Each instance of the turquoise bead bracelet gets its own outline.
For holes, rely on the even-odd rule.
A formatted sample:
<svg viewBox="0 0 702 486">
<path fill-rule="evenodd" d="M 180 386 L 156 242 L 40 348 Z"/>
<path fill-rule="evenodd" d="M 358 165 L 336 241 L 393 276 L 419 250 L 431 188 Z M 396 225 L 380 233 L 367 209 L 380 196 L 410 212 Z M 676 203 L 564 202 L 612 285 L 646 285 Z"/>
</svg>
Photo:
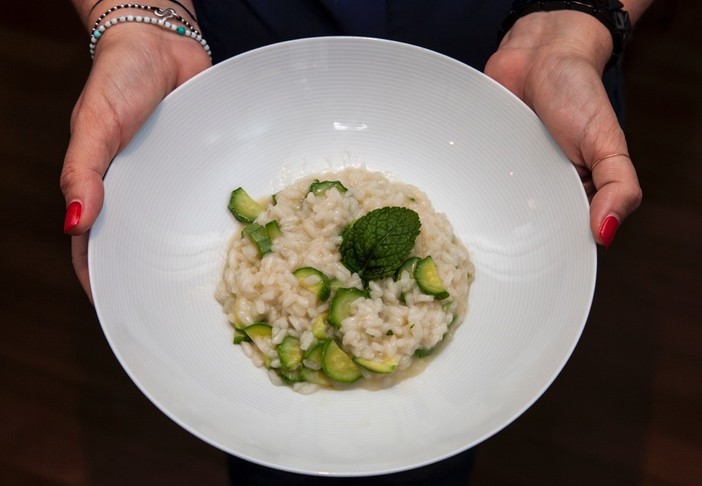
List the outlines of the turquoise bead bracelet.
<svg viewBox="0 0 702 486">
<path fill-rule="evenodd" d="M 99 40 L 104 34 L 106 30 L 120 23 L 131 22 L 136 22 L 156 25 L 182 36 L 187 36 L 200 43 L 209 57 L 212 58 L 210 47 L 200 33 L 185 19 L 176 13 L 174 9 L 155 7 L 137 4 L 121 4 L 113 7 L 101 15 L 96 21 L 92 31 L 90 42 L 90 56 L 94 59 L 96 47 Z M 135 8 L 154 12 L 156 17 L 143 16 L 139 15 L 125 15 L 113 18 L 100 25 L 100 23 L 106 16 L 115 11 L 123 8 Z M 179 25 L 172 22 L 168 19 L 174 19 L 186 25 Z"/>
</svg>

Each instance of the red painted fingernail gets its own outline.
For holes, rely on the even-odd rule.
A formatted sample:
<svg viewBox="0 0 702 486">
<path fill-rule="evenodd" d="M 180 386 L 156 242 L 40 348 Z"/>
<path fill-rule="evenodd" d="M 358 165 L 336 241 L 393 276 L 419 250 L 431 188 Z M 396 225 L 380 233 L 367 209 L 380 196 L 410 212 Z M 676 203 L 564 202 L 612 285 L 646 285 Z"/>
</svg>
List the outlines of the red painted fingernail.
<svg viewBox="0 0 702 486">
<path fill-rule="evenodd" d="M 614 216 L 609 215 L 605 218 L 599 230 L 599 234 L 603 242 L 606 249 L 610 247 L 612 243 L 618 228 L 619 224 L 619 220 Z"/>
<path fill-rule="evenodd" d="M 82 212 L 82 204 L 78 201 L 72 201 L 68 206 L 66 212 L 64 223 L 64 233 L 68 233 L 72 229 L 76 227 L 79 223 Z"/>
</svg>

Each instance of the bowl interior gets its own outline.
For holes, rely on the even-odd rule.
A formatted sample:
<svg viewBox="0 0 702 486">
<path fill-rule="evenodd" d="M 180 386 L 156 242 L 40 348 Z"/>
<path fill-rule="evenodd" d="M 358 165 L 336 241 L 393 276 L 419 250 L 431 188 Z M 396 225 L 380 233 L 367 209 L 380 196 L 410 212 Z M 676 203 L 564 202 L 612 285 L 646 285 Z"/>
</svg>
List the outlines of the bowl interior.
<svg viewBox="0 0 702 486">
<path fill-rule="evenodd" d="M 596 254 L 588 223 L 588 204 L 576 173 L 534 114 L 506 90 L 478 72 L 454 60 L 420 48 L 394 42 L 360 38 L 314 38 L 273 45 L 230 59 L 195 77 L 166 98 L 132 142 L 114 161 L 106 177 L 106 205 L 90 236 L 89 257 L 95 305 L 107 339 L 125 370 L 153 403 L 184 428 L 218 448 L 257 463 L 294 472 L 348 476 L 390 473 L 431 463 L 475 445 L 510 423 L 539 397 L 563 367 L 578 340 L 589 311 L 595 282 Z M 425 191 L 439 211 L 446 213 L 477 265 L 468 314 L 449 344 L 422 373 L 387 390 L 322 391 L 306 396 L 275 385 L 231 343 L 232 332 L 214 297 L 228 243 L 237 227 L 226 208 L 231 189 L 240 185 L 255 197 L 272 193 L 301 176 L 351 165 L 382 171 Z"/>
</svg>

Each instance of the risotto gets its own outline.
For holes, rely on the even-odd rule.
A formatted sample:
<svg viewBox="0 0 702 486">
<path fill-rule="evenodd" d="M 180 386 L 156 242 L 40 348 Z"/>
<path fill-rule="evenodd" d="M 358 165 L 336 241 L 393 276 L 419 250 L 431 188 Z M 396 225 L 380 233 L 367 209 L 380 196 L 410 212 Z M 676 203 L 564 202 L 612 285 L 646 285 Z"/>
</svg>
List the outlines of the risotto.
<svg viewBox="0 0 702 486">
<path fill-rule="evenodd" d="M 337 389 L 360 384 L 374 388 L 386 387 L 421 370 L 421 363 L 444 342 L 467 313 L 469 288 L 475 274 L 467 250 L 455 235 L 445 215 L 434 210 L 426 195 L 416 188 L 363 168 L 350 168 L 300 179 L 264 201 L 254 201 L 241 187 L 233 191 L 229 209 L 244 226 L 232 239 L 216 296 L 233 328 L 234 340 L 257 366 L 265 368 L 274 383 L 291 385 L 296 391 L 311 392 L 321 387 Z"/>
</svg>

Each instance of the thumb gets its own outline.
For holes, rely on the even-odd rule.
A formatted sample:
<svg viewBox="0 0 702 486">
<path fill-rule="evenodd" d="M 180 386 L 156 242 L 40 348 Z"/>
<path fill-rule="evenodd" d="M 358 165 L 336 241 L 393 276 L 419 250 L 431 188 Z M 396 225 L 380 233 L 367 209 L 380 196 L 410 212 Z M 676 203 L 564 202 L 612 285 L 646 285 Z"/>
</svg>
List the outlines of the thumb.
<svg viewBox="0 0 702 486">
<path fill-rule="evenodd" d="M 593 163 L 590 168 L 592 172 L 592 178 L 596 191 L 591 201 L 590 216 L 591 229 L 598 243 L 606 248 L 610 247 L 618 228 L 622 221 L 640 205 L 642 198 L 642 191 L 639 184 L 635 169 L 628 155 L 622 153 L 604 156 Z"/>
<path fill-rule="evenodd" d="M 96 116 L 95 109 L 84 102 L 85 96 L 81 95 L 74 111 L 71 123 L 71 135 L 60 179 L 60 183 L 67 207 L 64 223 L 64 232 L 73 235 L 83 234 L 93 225 L 102 207 L 104 194 L 103 177 L 120 144 L 118 130 L 114 130 L 115 123 L 111 122 L 109 117 L 103 119 Z"/>
</svg>

